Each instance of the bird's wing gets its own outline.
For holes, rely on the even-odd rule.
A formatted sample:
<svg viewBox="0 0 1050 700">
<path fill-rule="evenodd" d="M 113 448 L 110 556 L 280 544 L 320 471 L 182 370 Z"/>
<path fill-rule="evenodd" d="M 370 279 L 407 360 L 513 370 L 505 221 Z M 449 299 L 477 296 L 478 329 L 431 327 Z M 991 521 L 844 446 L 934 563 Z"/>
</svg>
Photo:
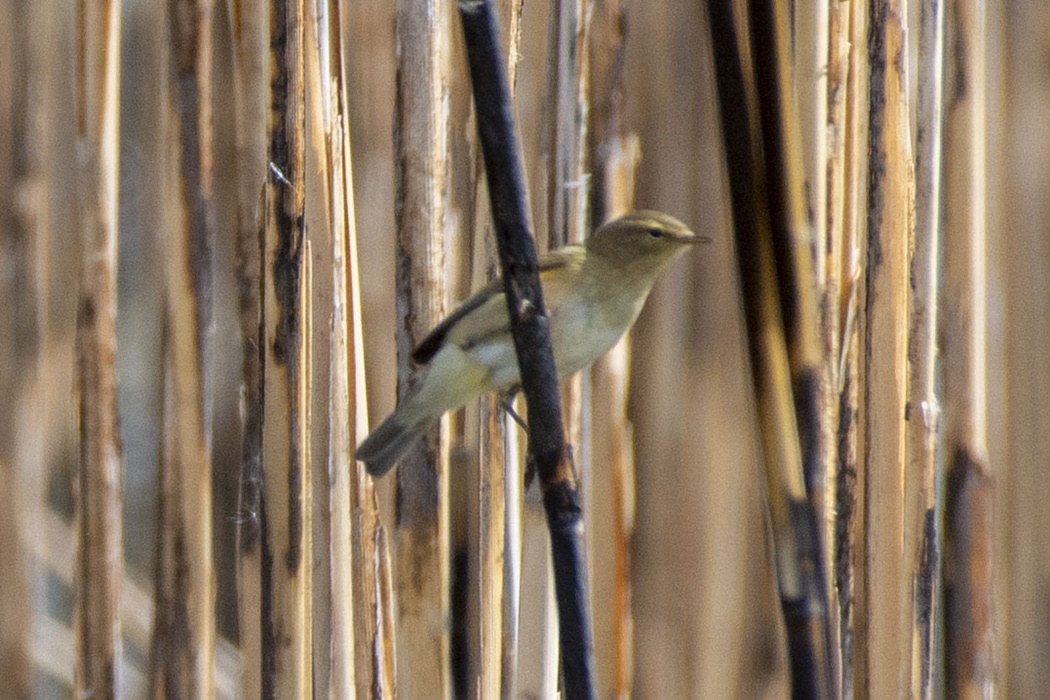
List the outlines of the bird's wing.
<svg viewBox="0 0 1050 700">
<path fill-rule="evenodd" d="M 419 364 L 427 364 L 449 339 L 465 347 L 472 345 L 498 334 L 508 332 L 507 311 L 502 278 L 497 278 L 489 283 L 456 308 L 419 343 L 413 352 L 412 359 Z M 567 247 L 547 254 L 539 260 L 541 283 L 547 289 L 549 275 L 555 270 L 577 265 L 582 261 L 583 249 L 576 247 Z"/>
</svg>

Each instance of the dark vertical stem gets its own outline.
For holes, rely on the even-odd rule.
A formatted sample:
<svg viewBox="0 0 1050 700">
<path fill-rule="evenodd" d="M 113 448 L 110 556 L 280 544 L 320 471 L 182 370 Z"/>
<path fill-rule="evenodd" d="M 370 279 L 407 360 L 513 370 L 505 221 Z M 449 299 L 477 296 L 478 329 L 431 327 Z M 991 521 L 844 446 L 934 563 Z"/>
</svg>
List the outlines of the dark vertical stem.
<svg viewBox="0 0 1050 700">
<path fill-rule="evenodd" d="M 781 298 L 790 297 L 799 280 L 784 290 L 778 282 L 778 261 L 798 219 L 790 215 L 787 201 L 787 163 L 782 131 L 763 140 L 759 103 L 765 98 L 767 112 L 780 116 L 782 107 L 776 101 L 786 87 L 775 83 L 764 92 L 751 62 L 739 17 L 742 9 L 730 0 L 710 0 L 708 8 L 732 209 L 752 368 L 765 450 L 769 500 L 777 548 L 780 597 L 788 636 L 793 698 L 830 697 L 823 612 L 821 557 L 817 516 L 789 469 L 800 467 L 799 444 L 785 444 L 798 441 L 795 422 L 805 431 L 813 421 L 776 413 L 778 392 L 791 391 L 787 378 L 772 356 L 789 352 L 784 342 L 798 339 L 793 329 L 798 318 L 791 304 L 781 305 Z M 786 239 L 777 247 L 775 233 Z"/>
<path fill-rule="evenodd" d="M 582 545 L 581 506 L 573 467 L 564 443 L 559 393 L 547 318 L 537 272 L 537 258 L 531 234 L 522 161 L 512 116 L 510 93 L 498 37 L 497 20 L 491 1 L 459 2 L 471 75 L 481 145 L 484 159 L 512 331 L 520 369 L 530 428 L 530 448 L 542 485 L 550 535 L 558 606 L 565 696 L 570 699 L 595 697 L 589 606 Z"/>
<path fill-rule="evenodd" d="M 781 311 L 791 369 L 791 381 L 807 499 L 794 505 L 792 522 L 803 579 L 804 618 L 798 622 L 809 630 L 808 651 L 813 654 L 815 690 L 827 697 L 830 692 L 827 615 L 826 566 L 817 509 L 824 484 L 824 466 L 822 458 L 819 365 L 818 317 L 810 242 L 803 195 L 804 179 L 800 132 L 792 85 L 787 4 L 784 0 L 750 0 L 750 27 L 763 147 L 763 159 L 776 273 L 780 290 Z"/>
</svg>

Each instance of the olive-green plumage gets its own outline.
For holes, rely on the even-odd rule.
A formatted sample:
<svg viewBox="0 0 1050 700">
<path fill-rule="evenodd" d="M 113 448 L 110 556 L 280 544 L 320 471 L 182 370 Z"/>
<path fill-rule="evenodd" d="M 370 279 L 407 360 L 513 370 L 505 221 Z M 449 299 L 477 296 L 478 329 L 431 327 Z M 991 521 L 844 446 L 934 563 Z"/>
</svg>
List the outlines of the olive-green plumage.
<svg viewBox="0 0 1050 700">
<path fill-rule="evenodd" d="M 582 246 L 569 246 L 550 253 L 540 259 L 540 275 L 558 376 L 564 378 L 586 367 L 610 349 L 635 321 L 652 287 L 663 270 L 692 244 L 703 241 L 675 218 L 653 211 L 637 211 L 597 228 Z M 521 383 L 512 339 L 502 279 L 496 279 L 459 306 L 420 343 L 413 354 L 413 360 L 429 367 L 412 394 L 402 400 L 395 411 L 361 443 L 355 455 L 375 477 L 388 471 L 407 447 L 447 412 L 488 391 L 507 391 Z"/>
</svg>

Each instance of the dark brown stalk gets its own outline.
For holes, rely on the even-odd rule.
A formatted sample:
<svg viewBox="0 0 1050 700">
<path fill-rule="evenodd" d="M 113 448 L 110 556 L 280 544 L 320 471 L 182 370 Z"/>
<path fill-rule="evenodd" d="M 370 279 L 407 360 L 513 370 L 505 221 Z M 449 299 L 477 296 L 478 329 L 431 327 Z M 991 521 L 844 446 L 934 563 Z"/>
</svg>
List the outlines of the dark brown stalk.
<svg viewBox="0 0 1050 700">
<path fill-rule="evenodd" d="M 794 697 L 827 697 L 829 693 L 819 541 L 816 515 L 807 499 L 802 464 L 814 466 L 816 375 L 816 320 L 809 271 L 800 196 L 801 161 L 797 149 L 797 125 L 787 106 L 791 104 L 787 57 L 786 8 L 754 4 L 752 22 L 755 49 L 764 59 L 753 70 L 738 3 L 709 2 L 710 27 L 713 44 L 740 273 L 767 478 L 767 491 L 772 519 L 781 601 L 787 627 Z M 800 448 L 800 429 L 806 438 Z"/>
<path fill-rule="evenodd" d="M 811 236 L 806 210 L 802 144 L 793 86 L 787 2 L 779 0 L 751 0 L 751 33 L 764 151 L 764 160 L 776 271 L 779 282 L 781 310 L 791 374 L 791 386 L 807 501 L 791 506 L 800 567 L 803 577 L 803 603 L 797 623 L 788 618 L 789 636 L 796 624 L 806 629 L 806 655 L 812 655 L 812 668 L 799 669 L 799 659 L 792 657 L 793 691 L 796 696 L 812 683 L 805 697 L 830 696 L 831 675 L 827 618 L 826 566 L 820 517 L 825 513 L 825 453 L 831 447 L 823 442 L 820 386 L 822 373 L 813 253 L 813 236 L 819 237 L 818 251 L 825 250 L 824 225 L 816 226 Z M 824 196 L 824 176 L 811 183 L 811 196 Z M 814 76 L 804 69 L 801 80 L 808 82 Z M 823 123 L 826 108 L 818 111 Z M 811 676 L 803 681 L 801 672 Z"/>
</svg>

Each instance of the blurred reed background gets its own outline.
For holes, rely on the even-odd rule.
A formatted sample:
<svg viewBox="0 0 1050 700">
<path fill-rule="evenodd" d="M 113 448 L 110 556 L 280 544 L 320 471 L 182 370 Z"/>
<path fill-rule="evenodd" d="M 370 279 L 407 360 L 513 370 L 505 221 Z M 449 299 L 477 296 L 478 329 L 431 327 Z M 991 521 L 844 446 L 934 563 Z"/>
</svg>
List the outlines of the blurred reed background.
<svg viewBox="0 0 1050 700">
<path fill-rule="evenodd" d="M 0 416 L 1 697 L 257 697 L 550 697 L 558 678 L 541 511 L 520 489 L 520 433 L 488 399 L 449 419 L 429 445 L 435 482 L 413 496 L 391 478 L 373 484 L 349 458 L 354 444 L 393 408 L 405 345 L 495 271 L 458 19 L 450 2 L 180 0 L 37 3 L 0 0 L 0 387 L 11 403 Z M 1039 2 L 794 2 L 794 76 L 821 308 L 828 422 L 821 512 L 829 564 L 835 690 L 855 697 L 964 696 L 1040 697 L 1050 685 L 1050 521 L 1041 499 L 1050 492 L 1050 268 L 1049 7 Z M 627 344 L 565 387 L 571 438 L 583 471 L 600 697 L 654 698 L 786 697 L 789 681 L 733 237 L 709 27 L 704 3 L 597 0 L 548 4 L 531 0 L 501 5 L 540 249 L 581 238 L 589 225 L 631 206 L 666 210 L 714 240 L 662 279 Z M 394 500 L 420 508 L 408 521 Z"/>
</svg>

